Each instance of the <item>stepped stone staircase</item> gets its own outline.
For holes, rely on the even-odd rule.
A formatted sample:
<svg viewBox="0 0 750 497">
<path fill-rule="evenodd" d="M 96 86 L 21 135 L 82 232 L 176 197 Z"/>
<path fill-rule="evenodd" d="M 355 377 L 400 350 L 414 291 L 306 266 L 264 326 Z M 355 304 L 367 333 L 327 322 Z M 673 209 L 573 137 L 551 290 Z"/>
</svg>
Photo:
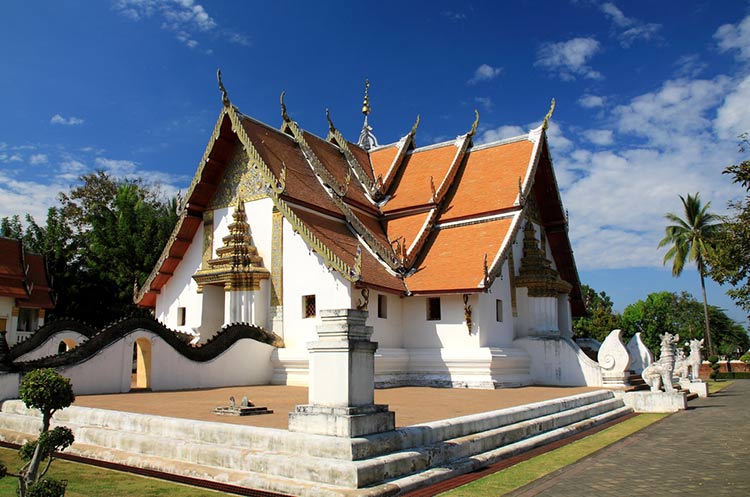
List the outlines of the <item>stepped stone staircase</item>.
<svg viewBox="0 0 750 497">
<path fill-rule="evenodd" d="M 506 458 L 612 420 L 633 412 L 609 391 L 601 390 L 554 400 L 411 426 L 380 434 L 351 439 L 298 433 L 282 430 L 136 414 L 72 406 L 57 413 L 52 423 L 70 426 L 77 441 L 68 451 L 82 456 L 133 466 L 212 480 L 263 490 L 303 496 L 363 496 L 396 495 L 467 472 L 473 471 Z M 37 412 L 28 410 L 18 399 L 3 402 L 0 414 L 0 440 L 18 443 L 38 432 L 41 423 Z"/>
</svg>

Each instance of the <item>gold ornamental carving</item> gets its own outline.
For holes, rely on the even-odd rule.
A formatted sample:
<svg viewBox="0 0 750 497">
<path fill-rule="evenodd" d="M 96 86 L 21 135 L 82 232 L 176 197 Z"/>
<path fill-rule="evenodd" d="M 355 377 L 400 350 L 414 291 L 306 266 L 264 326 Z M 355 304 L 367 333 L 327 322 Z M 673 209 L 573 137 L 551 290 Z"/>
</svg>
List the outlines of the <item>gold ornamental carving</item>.
<svg viewBox="0 0 750 497">
<path fill-rule="evenodd" d="M 540 247 L 535 235 L 535 230 L 532 222 L 527 220 L 524 230 L 523 253 L 518 276 L 515 281 L 516 287 L 527 287 L 529 297 L 556 297 L 560 294 L 568 294 L 572 288 L 571 284 L 561 279 L 558 272 L 551 267 L 551 263 L 546 257 L 545 251 Z"/>
</svg>

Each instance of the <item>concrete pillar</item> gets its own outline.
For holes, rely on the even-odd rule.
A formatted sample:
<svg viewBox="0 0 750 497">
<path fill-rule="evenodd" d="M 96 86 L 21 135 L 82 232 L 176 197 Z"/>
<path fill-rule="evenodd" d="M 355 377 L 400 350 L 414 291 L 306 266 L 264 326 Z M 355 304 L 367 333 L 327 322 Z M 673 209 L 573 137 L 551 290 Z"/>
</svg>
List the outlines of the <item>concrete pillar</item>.
<svg viewBox="0 0 750 497">
<path fill-rule="evenodd" d="M 368 312 L 351 309 L 320 310 L 321 323 L 317 328 L 319 340 L 308 344 L 309 356 L 309 404 L 297 406 L 295 411 L 289 414 L 289 430 L 293 431 L 345 437 L 353 437 L 393 430 L 395 426 L 395 413 L 388 410 L 388 405 L 374 405 L 374 354 L 378 344 L 371 341 L 372 327 L 364 326 Z"/>
</svg>

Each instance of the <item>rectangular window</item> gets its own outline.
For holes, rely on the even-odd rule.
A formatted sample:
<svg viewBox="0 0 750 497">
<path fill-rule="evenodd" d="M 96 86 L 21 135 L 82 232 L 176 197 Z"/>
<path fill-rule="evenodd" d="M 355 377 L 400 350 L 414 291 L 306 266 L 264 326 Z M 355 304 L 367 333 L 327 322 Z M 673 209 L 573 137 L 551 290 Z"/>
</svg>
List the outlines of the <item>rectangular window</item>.
<svg viewBox="0 0 750 497">
<path fill-rule="evenodd" d="M 378 318 L 381 318 L 386 319 L 387 317 L 387 297 L 388 296 L 379 294 L 378 297 Z"/>
<path fill-rule="evenodd" d="M 441 320 L 441 303 L 439 297 L 433 297 L 427 299 L 427 320 Z"/>
<path fill-rule="evenodd" d="M 498 299 L 496 301 L 496 321 L 498 322 L 502 322 L 503 320 L 503 304 L 502 300 Z"/>
<path fill-rule="evenodd" d="M 307 295 L 303 297 L 303 318 L 310 318 L 316 316 L 316 299 L 315 295 Z"/>
<path fill-rule="evenodd" d="M 177 325 L 180 326 L 184 326 L 186 323 L 186 308 L 184 307 L 178 307 L 177 312 Z"/>
</svg>

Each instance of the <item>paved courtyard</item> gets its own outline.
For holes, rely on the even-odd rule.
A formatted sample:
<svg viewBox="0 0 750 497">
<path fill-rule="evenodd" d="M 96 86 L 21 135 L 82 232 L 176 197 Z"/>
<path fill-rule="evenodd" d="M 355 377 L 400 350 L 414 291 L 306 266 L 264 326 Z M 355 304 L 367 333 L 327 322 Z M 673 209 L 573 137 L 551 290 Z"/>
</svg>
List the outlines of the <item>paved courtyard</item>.
<svg viewBox="0 0 750 497">
<path fill-rule="evenodd" d="M 750 496 L 750 380 L 738 380 L 728 388 L 705 399 L 695 399 L 689 403 L 689 409 L 675 414 L 598 453 L 509 494 L 516 497 L 578 497 L 591 494 L 600 497 L 627 497 L 672 495 L 691 496 Z"/>
<path fill-rule="evenodd" d="M 287 428 L 288 413 L 298 404 L 307 404 L 307 387 L 275 386 L 261 386 L 230 387 L 200 390 L 164 392 L 135 392 L 119 394 L 77 396 L 74 405 L 198 420 L 213 421 L 283 429 Z M 424 387 L 405 387 L 375 390 L 375 403 L 387 404 L 396 413 L 396 426 L 404 426 L 504 408 L 568 396 L 597 389 L 588 387 L 550 387 L 533 386 L 529 387 L 490 390 L 430 388 Z M 217 415 L 212 412 L 214 407 L 229 405 L 229 396 L 234 396 L 238 405 L 244 395 L 256 405 L 265 406 L 275 412 L 267 415 L 238 417 Z"/>
</svg>

